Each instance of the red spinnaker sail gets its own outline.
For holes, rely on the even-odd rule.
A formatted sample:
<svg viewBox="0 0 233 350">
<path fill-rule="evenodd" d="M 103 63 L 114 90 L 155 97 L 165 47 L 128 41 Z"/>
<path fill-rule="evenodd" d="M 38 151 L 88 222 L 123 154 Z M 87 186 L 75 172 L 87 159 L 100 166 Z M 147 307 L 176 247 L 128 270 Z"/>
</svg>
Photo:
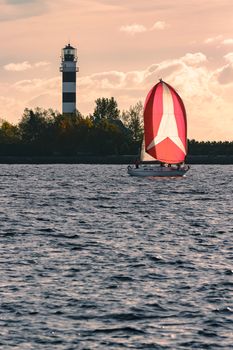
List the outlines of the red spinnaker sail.
<svg viewBox="0 0 233 350">
<path fill-rule="evenodd" d="M 159 161 L 172 164 L 180 163 L 184 161 L 187 151 L 187 127 L 185 107 L 180 97 L 174 89 L 162 80 L 154 86 L 147 95 L 144 108 L 144 121 L 145 143 L 145 151 Z"/>
</svg>

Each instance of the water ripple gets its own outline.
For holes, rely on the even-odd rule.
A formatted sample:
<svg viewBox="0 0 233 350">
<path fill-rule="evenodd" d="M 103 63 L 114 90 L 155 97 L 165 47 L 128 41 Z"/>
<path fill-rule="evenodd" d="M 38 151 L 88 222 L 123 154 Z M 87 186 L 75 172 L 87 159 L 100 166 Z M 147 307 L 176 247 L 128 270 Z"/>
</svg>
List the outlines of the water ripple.
<svg viewBox="0 0 233 350">
<path fill-rule="evenodd" d="M 233 253 L 232 166 L 193 166 L 185 179 L 140 179 L 128 177 L 124 165 L 1 165 L 0 251 L 1 285 L 0 323 L 1 327 L 0 347 L 5 350 L 18 349 L 58 350 L 85 349 L 101 350 L 116 349 L 149 349 L 168 350 L 193 349 L 230 350 L 233 343 L 233 306 L 232 302 L 233 280 Z"/>
</svg>

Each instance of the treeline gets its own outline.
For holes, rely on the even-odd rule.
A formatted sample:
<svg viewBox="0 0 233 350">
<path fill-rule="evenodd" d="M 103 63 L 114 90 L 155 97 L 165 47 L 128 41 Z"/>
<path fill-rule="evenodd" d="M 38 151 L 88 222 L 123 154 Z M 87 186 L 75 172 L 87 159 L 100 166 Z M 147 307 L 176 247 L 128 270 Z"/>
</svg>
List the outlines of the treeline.
<svg viewBox="0 0 233 350">
<path fill-rule="evenodd" d="M 219 155 L 233 155 L 233 142 L 225 141 L 217 141 L 219 142 L 213 141 L 212 142 L 208 141 L 204 142 L 204 141 L 199 142 L 195 140 L 191 139 L 193 140 L 188 140 L 188 153 L 191 155 L 206 155 L 210 156 Z"/>
<path fill-rule="evenodd" d="M 80 112 L 76 111 L 77 114 L 63 115 L 58 112 L 51 109 L 45 110 L 40 108 L 30 109 L 25 109 L 22 117 L 17 126 L 3 120 L 1 121 L 0 132 L 0 156 L 54 156 L 58 155 L 65 156 L 73 156 L 82 154 L 99 155 L 108 155 L 137 154 L 143 131 L 142 126 L 142 112 L 143 108 L 140 102 L 126 111 L 121 113 L 114 98 L 100 98 L 95 101 L 94 113 L 84 117 Z"/>
<path fill-rule="evenodd" d="M 4 120 L 1 120 L 0 131 L 0 156 L 64 156 L 87 155 L 138 155 L 143 135 L 143 125 L 142 121 L 143 107 L 141 101 L 127 111 L 121 112 L 114 98 L 100 98 L 95 101 L 94 113 L 84 117 L 78 110 L 75 114 L 67 115 L 63 115 L 58 112 L 51 109 L 45 110 L 40 108 L 30 109 L 25 109 L 22 117 L 18 124 L 14 125 Z M 233 142 L 199 142 L 192 139 L 189 143 L 189 154 L 200 155 L 216 154 L 221 155 L 233 154 Z"/>
</svg>

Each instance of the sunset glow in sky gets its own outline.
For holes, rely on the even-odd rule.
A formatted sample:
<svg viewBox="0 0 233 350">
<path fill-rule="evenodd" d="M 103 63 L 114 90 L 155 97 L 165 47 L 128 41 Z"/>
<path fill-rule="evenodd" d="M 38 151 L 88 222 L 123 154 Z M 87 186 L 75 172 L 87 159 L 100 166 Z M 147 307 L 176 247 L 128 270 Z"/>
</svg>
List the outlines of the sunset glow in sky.
<svg viewBox="0 0 233 350">
<path fill-rule="evenodd" d="M 77 108 L 82 114 L 87 115 L 93 112 L 95 100 L 99 97 L 115 97 L 121 110 L 127 109 L 141 100 L 143 104 L 149 90 L 161 78 L 176 89 L 182 98 L 186 107 L 188 122 L 188 138 L 200 140 L 233 140 L 233 0 L 225 0 L 81 0 L 0 0 L 0 33 L 1 45 L 0 68 L 0 117 L 16 124 L 22 116 L 24 108 L 40 107 L 61 110 L 61 73 L 59 72 L 61 48 L 69 42 L 77 48 L 80 68 L 77 81 Z"/>
</svg>

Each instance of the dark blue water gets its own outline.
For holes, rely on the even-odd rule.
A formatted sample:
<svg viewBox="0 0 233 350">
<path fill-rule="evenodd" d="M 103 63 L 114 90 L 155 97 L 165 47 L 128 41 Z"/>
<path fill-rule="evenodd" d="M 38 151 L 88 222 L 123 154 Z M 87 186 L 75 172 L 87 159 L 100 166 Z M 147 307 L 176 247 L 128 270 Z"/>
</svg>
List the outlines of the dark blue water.
<svg viewBox="0 0 233 350">
<path fill-rule="evenodd" d="M 0 272 L 0 348 L 5 350 L 12 349 L 59 349 L 165 349 L 169 350 L 184 349 L 233 349 L 233 183 L 233 166 L 193 166 L 185 179 L 144 179 L 128 177 L 125 165 L 1 165 L 0 176 Z"/>
</svg>

